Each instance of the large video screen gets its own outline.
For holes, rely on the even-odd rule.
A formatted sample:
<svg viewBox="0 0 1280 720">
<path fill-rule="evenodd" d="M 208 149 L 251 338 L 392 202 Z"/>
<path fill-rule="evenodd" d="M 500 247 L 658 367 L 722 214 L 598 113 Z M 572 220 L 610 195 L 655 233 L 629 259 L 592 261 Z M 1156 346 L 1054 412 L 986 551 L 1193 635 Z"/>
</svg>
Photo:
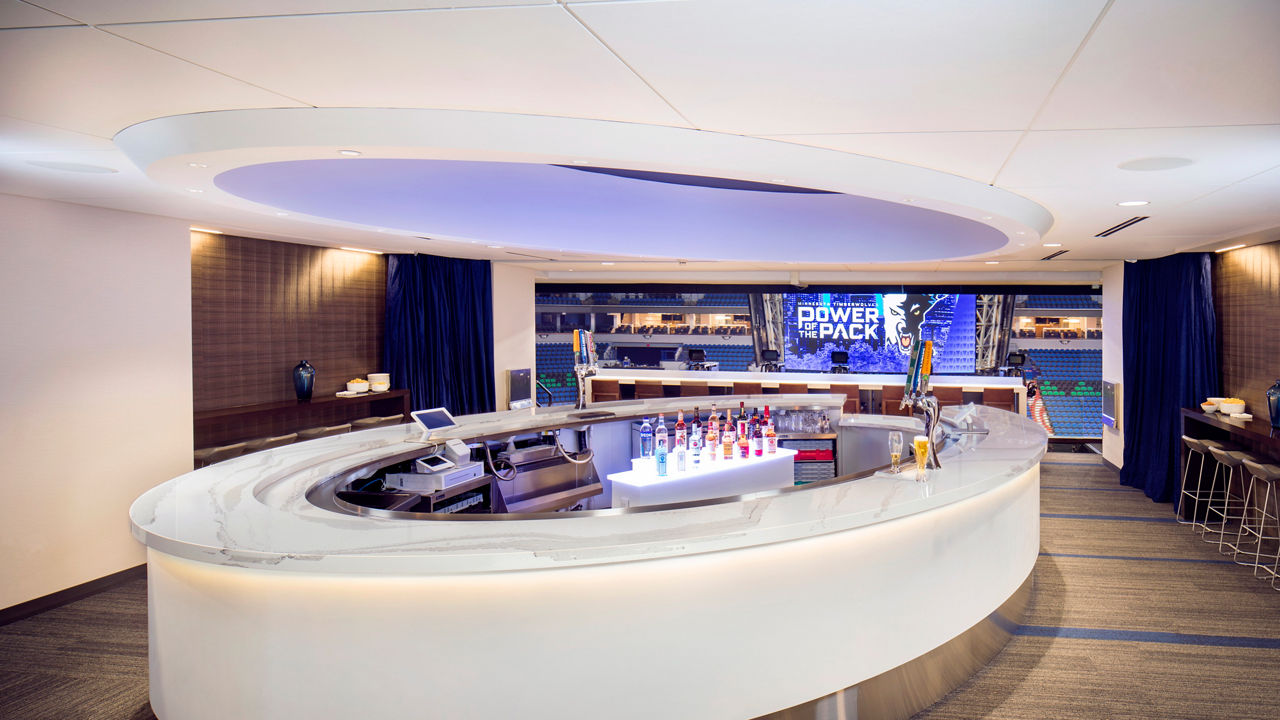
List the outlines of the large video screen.
<svg viewBox="0 0 1280 720">
<path fill-rule="evenodd" d="M 868 294 L 792 293 L 783 296 L 784 336 L 783 364 L 785 369 L 795 371 L 830 371 L 832 351 L 848 351 L 850 372 L 881 373 L 906 373 L 910 347 L 916 337 L 934 341 L 933 374 L 967 374 L 975 371 L 976 327 L 976 296 L 969 294 Z"/>
</svg>

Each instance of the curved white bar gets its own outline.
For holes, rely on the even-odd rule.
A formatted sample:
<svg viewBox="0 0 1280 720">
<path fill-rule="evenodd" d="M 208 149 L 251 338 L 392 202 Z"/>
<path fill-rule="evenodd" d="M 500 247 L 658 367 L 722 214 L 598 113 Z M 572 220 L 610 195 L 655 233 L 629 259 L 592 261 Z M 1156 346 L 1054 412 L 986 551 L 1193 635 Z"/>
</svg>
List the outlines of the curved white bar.
<svg viewBox="0 0 1280 720">
<path fill-rule="evenodd" d="M 1043 431 L 1019 416 L 979 407 L 990 436 L 972 436 L 941 454 L 944 468 L 918 484 L 911 474 L 802 488 L 698 507 L 514 521 L 415 521 L 339 515 L 311 506 L 302 495 L 314 483 L 360 462 L 402 451 L 405 429 L 391 428 L 323 439 L 224 463 L 177 479 L 142 496 L 132 510 L 135 532 L 149 546 L 152 704 L 160 719 L 313 717 L 752 718 L 817 698 L 895 668 L 959 636 L 1000 606 L 1028 578 L 1039 547 L 1038 464 L 1046 443 Z M 458 433 L 482 436 L 505 420 L 495 416 Z M 901 425 L 906 419 L 867 416 L 858 420 L 874 427 Z"/>
</svg>

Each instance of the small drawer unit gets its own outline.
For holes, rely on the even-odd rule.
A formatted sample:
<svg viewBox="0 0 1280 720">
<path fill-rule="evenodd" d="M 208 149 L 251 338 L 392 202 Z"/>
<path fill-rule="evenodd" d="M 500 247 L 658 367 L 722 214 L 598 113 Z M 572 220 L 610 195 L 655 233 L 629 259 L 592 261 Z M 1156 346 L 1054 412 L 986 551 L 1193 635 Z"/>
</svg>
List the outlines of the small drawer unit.
<svg viewBox="0 0 1280 720">
<path fill-rule="evenodd" d="M 830 479 L 836 477 L 836 449 L 835 436 L 814 437 L 810 435 L 803 437 L 788 437 L 784 435 L 779 437 L 779 445 L 797 451 L 794 463 L 794 476 L 795 484 L 800 485 Z"/>
</svg>

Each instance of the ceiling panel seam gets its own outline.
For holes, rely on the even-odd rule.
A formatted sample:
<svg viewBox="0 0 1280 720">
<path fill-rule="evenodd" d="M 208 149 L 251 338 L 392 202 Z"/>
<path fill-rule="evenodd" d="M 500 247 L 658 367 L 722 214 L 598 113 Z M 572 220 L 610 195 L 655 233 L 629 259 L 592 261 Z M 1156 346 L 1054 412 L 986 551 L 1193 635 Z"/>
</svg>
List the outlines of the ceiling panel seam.
<svg viewBox="0 0 1280 720">
<path fill-rule="evenodd" d="M 272 89 L 248 81 L 244 79 L 201 64 L 189 59 L 151 46 L 144 43 L 119 34 L 99 26 L 91 26 L 90 27 L 109 36 L 123 40 L 141 47 L 227 78 L 240 83 L 312 108 L 318 107 L 317 105 Z"/>
<path fill-rule="evenodd" d="M 223 16 L 192 18 L 180 18 L 160 20 L 139 20 L 92 24 L 81 21 L 59 13 L 55 13 L 79 23 L 98 28 L 120 26 L 155 25 L 226 21 L 280 19 L 300 17 L 315 17 L 361 15 L 421 13 L 434 12 L 479 11 L 540 7 L 540 5 L 513 4 L 507 5 L 425 8 L 402 8 L 314 12 L 281 13 L 257 15 Z M 27 0 L 20 0 L 41 9 L 46 9 Z M 548 0 L 542 6 L 555 4 L 552 0 Z"/>
<path fill-rule="evenodd" d="M 80 20 L 59 12 L 50 9 L 29 0 L 18 0 L 21 2 L 30 6 L 51 14 L 59 16 L 81 25 L 88 25 Z M 11 29 L 34 29 L 44 27 L 58 27 L 56 26 L 35 26 L 31 28 L 8 28 Z"/>
<path fill-rule="evenodd" d="M 0 114 L 0 118 L 6 118 L 16 120 L 22 122 L 58 130 L 65 132 L 106 140 L 111 140 L 111 136 L 104 136 L 73 129 L 38 121 L 33 120 L 9 114 Z M 60 152 L 63 150 L 52 150 L 55 152 Z"/>
<path fill-rule="evenodd" d="M 685 122 L 688 127 L 695 129 L 701 129 L 696 125 L 673 103 L 662 93 L 630 63 L 626 60 L 570 7 L 564 0 L 558 0 L 559 6 L 603 47 L 611 54 L 679 117 Z"/>
<path fill-rule="evenodd" d="M 1004 161 L 992 177 L 990 184 L 995 186 L 1000 175 L 1008 165 L 1048 104 L 1050 100 L 1085 48 L 1105 18 L 1113 4 L 1115 0 L 1107 0 L 1088 30 L 1060 73 L 1051 86 L 1034 114 L 1015 142 Z"/>
</svg>

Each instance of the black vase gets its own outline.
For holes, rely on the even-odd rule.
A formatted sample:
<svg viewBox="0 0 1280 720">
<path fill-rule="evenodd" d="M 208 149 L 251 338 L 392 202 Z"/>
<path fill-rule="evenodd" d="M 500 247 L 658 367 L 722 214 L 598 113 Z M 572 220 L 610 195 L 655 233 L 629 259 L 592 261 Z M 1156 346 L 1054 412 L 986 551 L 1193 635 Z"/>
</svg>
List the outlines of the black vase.
<svg viewBox="0 0 1280 720">
<path fill-rule="evenodd" d="M 307 361 L 303 360 L 293 369 L 293 379 L 295 390 L 298 400 L 306 401 L 311 399 L 312 395 L 315 370 Z"/>
<path fill-rule="evenodd" d="M 1280 429 L 1280 378 L 1276 382 L 1270 389 L 1267 390 L 1266 395 L 1273 437 L 1276 431 Z"/>
</svg>

